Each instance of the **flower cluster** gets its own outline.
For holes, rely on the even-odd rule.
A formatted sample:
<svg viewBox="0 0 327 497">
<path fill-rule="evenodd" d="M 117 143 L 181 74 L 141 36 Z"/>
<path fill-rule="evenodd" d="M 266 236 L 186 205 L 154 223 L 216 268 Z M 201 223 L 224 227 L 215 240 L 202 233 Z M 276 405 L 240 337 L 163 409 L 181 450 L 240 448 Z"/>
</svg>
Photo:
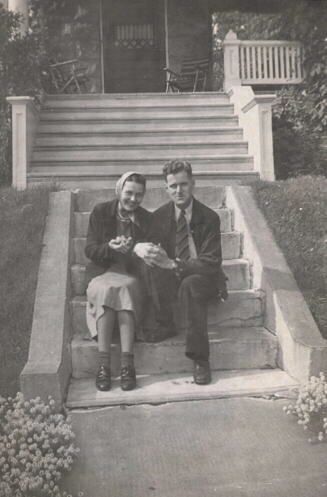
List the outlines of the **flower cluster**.
<svg viewBox="0 0 327 497">
<path fill-rule="evenodd" d="M 318 441 L 323 441 L 327 439 L 327 384 L 325 375 L 321 371 L 319 377 L 312 376 L 310 379 L 299 391 L 298 397 L 295 404 L 291 404 L 283 408 L 286 413 L 295 415 L 298 419 L 298 424 L 303 426 L 304 430 L 310 429 L 314 433 Z M 309 438 L 310 443 L 315 439 Z"/>
<path fill-rule="evenodd" d="M 72 431 L 70 418 L 57 412 L 54 401 L 50 396 L 48 403 L 44 403 L 39 397 L 26 401 L 20 392 L 13 398 L 4 399 L 0 397 L 0 495 L 4 497 L 63 497 L 58 484 L 65 472 L 69 471 L 79 450 L 74 444 L 75 435 Z"/>
</svg>

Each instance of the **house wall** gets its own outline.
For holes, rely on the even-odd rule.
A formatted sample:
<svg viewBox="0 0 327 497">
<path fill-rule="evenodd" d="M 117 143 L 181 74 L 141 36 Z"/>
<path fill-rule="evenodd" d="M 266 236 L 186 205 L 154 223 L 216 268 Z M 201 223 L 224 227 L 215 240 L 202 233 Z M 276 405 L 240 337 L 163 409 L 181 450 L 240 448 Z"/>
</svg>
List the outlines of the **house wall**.
<svg viewBox="0 0 327 497">
<path fill-rule="evenodd" d="M 99 20 L 99 12 L 98 3 L 81 1 L 76 0 L 64 9 L 60 9 L 54 14 L 47 18 L 47 22 L 51 36 L 53 49 L 52 54 L 57 61 L 62 61 L 77 58 L 83 66 L 87 66 L 88 83 L 87 84 L 87 91 L 91 93 L 101 92 L 101 60 Z"/>
<path fill-rule="evenodd" d="M 168 39 L 168 57 L 169 67 L 175 71 L 179 71 L 182 60 L 186 58 L 195 58 L 208 57 L 211 49 L 211 28 L 209 6 L 208 0 L 167 0 L 167 9 L 168 31 L 166 35 Z"/>
</svg>

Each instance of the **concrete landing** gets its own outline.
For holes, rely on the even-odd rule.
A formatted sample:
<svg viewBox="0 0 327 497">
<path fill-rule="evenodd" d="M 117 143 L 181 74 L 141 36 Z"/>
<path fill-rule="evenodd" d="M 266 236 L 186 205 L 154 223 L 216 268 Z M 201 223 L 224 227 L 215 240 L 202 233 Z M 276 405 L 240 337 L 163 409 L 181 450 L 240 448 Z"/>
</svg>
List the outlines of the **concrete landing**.
<svg viewBox="0 0 327 497">
<path fill-rule="evenodd" d="M 287 390 L 296 387 L 297 383 L 282 370 L 245 370 L 241 371 L 224 371 L 214 372 L 211 385 L 199 386 L 194 383 L 192 375 L 179 374 L 161 375 L 146 375 L 138 376 L 137 382 L 138 386 L 135 390 L 127 392 L 120 390 L 119 379 L 115 379 L 111 390 L 107 392 L 101 392 L 96 390 L 93 378 L 73 379 L 70 385 L 66 404 L 68 408 L 143 404 L 156 404 L 194 400 L 213 399 L 249 395 L 269 394 Z"/>
<path fill-rule="evenodd" d="M 72 472 L 64 482 L 64 488 L 74 495 L 80 490 L 88 497 L 314 497 L 327 497 L 327 444 L 312 445 L 308 443 L 308 436 L 293 418 L 286 416 L 282 408 L 289 400 L 276 400 L 241 398 L 193 402 L 184 402 L 155 406 L 144 405 L 122 408 L 118 407 L 72 412 L 73 425 L 81 452 Z"/>
</svg>

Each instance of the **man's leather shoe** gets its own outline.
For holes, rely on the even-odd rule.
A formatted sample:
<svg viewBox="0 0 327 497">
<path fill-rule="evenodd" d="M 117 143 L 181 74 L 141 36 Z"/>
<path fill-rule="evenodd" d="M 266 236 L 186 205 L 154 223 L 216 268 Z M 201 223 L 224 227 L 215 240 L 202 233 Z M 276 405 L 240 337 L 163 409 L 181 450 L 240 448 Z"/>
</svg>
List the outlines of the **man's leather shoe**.
<svg viewBox="0 0 327 497">
<path fill-rule="evenodd" d="M 121 388 L 122 390 L 126 391 L 134 389 L 136 386 L 136 376 L 135 369 L 133 366 L 127 365 L 129 366 L 123 366 L 121 369 L 121 382 L 120 380 Z"/>
<path fill-rule="evenodd" d="M 101 365 L 97 373 L 96 380 L 95 385 L 96 383 L 96 388 L 101 391 L 106 391 L 110 390 L 111 386 L 111 374 L 110 370 L 107 366 L 103 365 Z"/>
<path fill-rule="evenodd" d="M 211 374 L 210 365 L 208 361 L 203 361 L 199 362 L 194 362 L 194 373 L 193 371 L 194 382 L 199 385 L 205 385 L 210 383 L 211 381 Z"/>
</svg>

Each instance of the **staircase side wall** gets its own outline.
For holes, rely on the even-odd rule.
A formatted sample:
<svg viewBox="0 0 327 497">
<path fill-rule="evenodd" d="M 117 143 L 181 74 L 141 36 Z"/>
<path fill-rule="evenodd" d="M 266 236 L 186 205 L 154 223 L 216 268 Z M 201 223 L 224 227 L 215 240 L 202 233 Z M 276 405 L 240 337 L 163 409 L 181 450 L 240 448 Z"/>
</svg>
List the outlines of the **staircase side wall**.
<svg viewBox="0 0 327 497">
<path fill-rule="evenodd" d="M 26 398 L 34 398 L 38 396 L 44 399 L 51 395 L 58 406 L 62 404 L 66 393 L 72 369 L 71 360 L 70 344 L 71 324 L 69 308 L 70 294 L 70 273 L 72 212 L 72 192 L 52 192 L 50 199 L 49 214 L 47 220 L 43 241 L 43 247 L 38 276 L 28 360 L 21 374 L 20 380 L 22 392 Z"/>
<path fill-rule="evenodd" d="M 321 371 L 327 373 L 327 340 L 323 339 L 310 311 L 287 263 L 281 251 L 277 245 L 263 215 L 257 206 L 255 200 L 249 187 L 229 186 L 227 190 L 227 205 L 234 210 L 235 219 L 234 226 L 236 230 L 244 232 L 244 256 L 250 259 L 253 263 L 254 278 L 253 282 L 254 288 L 260 288 L 266 292 L 266 298 L 265 327 L 277 336 L 279 345 L 279 366 L 299 381 L 305 381 L 312 375 L 316 375 Z"/>
</svg>

